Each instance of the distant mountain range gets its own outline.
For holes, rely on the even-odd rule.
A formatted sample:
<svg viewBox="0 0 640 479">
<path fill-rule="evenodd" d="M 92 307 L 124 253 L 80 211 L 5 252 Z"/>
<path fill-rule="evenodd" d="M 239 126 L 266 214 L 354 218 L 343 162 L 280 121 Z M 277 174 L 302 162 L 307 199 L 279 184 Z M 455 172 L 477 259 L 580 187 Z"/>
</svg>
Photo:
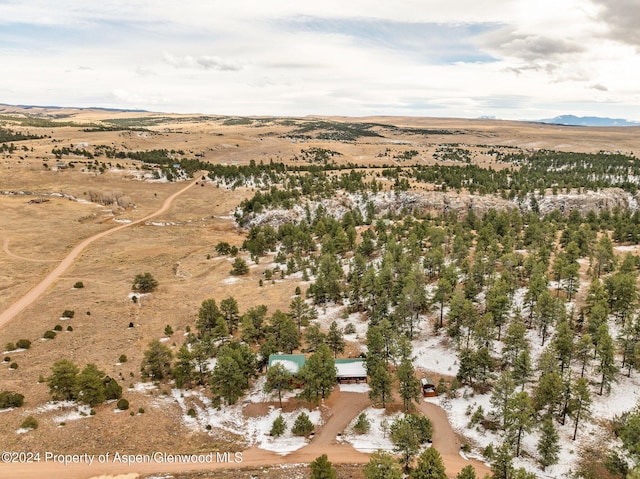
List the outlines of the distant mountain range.
<svg viewBox="0 0 640 479">
<path fill-rule="evenodd" d="M 541 123 L 572 126 L 589 126 L 608 127 L 615 126 L 619 127 L 640 126 L 640 122 L 634 122 L 623 119 L 617 119 L 602 117 L 593 117 L 589 116 L 585 117 L 580 117 L 573 115 L 561 115 L 554 118 L 538 120 L 537 122 Z"/>
<path fill-rule="evenodd" d="M 148 113 L 148 110 L 138 109 L 123 109 L 117 108 L 95 107 L 64 107 L 52 105 L 16 105 L 0 103 L 0 107 L 16 107 L 21 108 L 26 110 L 33 109 L 57 109 L 61 110 L 65 109 L 86 110 L 95 110 L 113 112 L 142 113 Z"/>
</svg>

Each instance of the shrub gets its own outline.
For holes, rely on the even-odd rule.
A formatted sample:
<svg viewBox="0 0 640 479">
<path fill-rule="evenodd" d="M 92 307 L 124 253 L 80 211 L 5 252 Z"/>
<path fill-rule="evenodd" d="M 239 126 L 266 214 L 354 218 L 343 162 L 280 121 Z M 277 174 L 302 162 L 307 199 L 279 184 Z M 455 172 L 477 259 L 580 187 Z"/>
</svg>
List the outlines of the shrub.
<svg viewBox="0 0 640 479">
<path fill-rule="evenodd" d="M 5 356 L 4 358 L 4 362 L 10 362 L 11 360 L 12 359 L 8 356 Z"/>
<path fill-rule="evenodd" d="M 145 412 L 144 408 L 140 407 L 138 410 L 139 415 L 140 414 L 144 414 Z"/>
<path fill-rule="evenodd" d="M 32 342 L 26 339 L 19 339 L 16 344 L 17 348 L 22 349 L 29 349 Z"/>
<path fill-rule="evenodd" d="M 365 413 L 361 413 L 353 427 L 354 431 L 358 434 L 365 434 L 369 432 L 371 424 L 367 417 Z"/>
<path fill-rule="evenodd" d="M 63 314 L 62 312 L 62 317 L 71 319 L 72 318 L 74 317 L 75 312 L 71 310 L 64 310 Z"/>
<path fill-rule="evenodd" d="M 231 247 L 229 243 L 225 242 L 220 242 L 215 246 L 216 252 L 220 255 L 226 255 L 230 254 L 231 250 Z"/>
<path fill-rule="evenodd" d="M 14 362 L 10 364 L 9 369 L 14 370 L 18 369 L 18 367 L 19 367 L 17 362 Z"/>
<path fill-rule="evenodd" d="M 148 272 L 136 275 L 131 289 L 135 292 L 145 293 L 149 293 L 155 290 L 158 286 L 158 281 Z"/>
<path fill-rule="evenodd" d="M 356 330 L 354 325 L 352 324 L 354 323 L 347 323 L 345 326 L 344 330 L 344 334 L 352 334 L 356 333 Z"/>
<path fill-rule="evenodd" d="M 2 391 L 0 394 L 0 409 L 3 409 L 17 407 L 22 407 L 24 400 L 24 395 L 10 391 Z"/>
<path fill-rule="evenodd" d="M 30 415 L 25 418 L 21 424 L 21 428 L 26 429 L 37 429 L 38 427 L 38 423 L 36 419 L 32 416 Z"/>
<path fill-rule="evenodd" d="M 129 404 L 128 400 L 122 398 L 118 400 L 117 404 L 117 408 L 120 410 L 125 410 L 129 409 Z"/>
<path fill-rule="evenodd" d="M 232 269 L 230 273 L 230 274 L 235 275 L 244 275 L 248 273 L 249 272 L 249 268 L 245 260 L 241 258 L 236 258 L 233 263 L 232 265 Z"/>
<path fill-rule="evenodd" d="M 282 415 L 279 415 L 274 421 L 271 428 L 270 433 L 271 436 L 275 437 L 279 437 L 283 435 L 286 430 L 286 424 Z"/>
<path fill-rule="evenodd" d="M 62 326 L 58 324 L 59 325 L 57 325 L 52 329 L 55 331 L 61 331 L 63 330 Z"/>
<path fill-rule="evenodd" d="M 303 412 L 296 419 L 294 425 L 292 429 L 292 433 L 297 436 L 303 436 L 308 437 L 314 430 L 314 426 L 307 414 Z"/>
<path fill-rule="evenodd" d="M 14 343 L 10 342 L 5 345 L 6 352 L 7 351 L 12 351 L 16 349 L 16 347 Z"/>
<path fill-rule="evenodd" d="M 273 271 L 270 269 L 266 269 L 264 273 L 266 281 L 267 280 L 271 280 L 273 275 Z"/>
<path fill-rule="evenodd" d="M 68 333 L 69 332 L 72 332 L 73 330 L 73 328 L 70 324 L 67 328 Z"/>
<path fill-rule="evenodd" d="M 56 336 L 56 332 L 52 330 L 49 330 L 45 332 L 43 336 L 44 339 L 54 339 Z"/>
<path fill-rule="evenodd" d="M 126 363 L 128 359 L 126 355 L 125 354 L 121 354 L 119 357 L 118 362 L 121 363 Z"/>
<path fill-rule="evenodd" d="M 84 288 L 84 285 L 82 281 L 77 281 L 73 286 L 73 288 L 78 289 Z"/>
<path fill-rule="evenodd" d="M 188 412 L 187 410 L 187 415 L 190 417 L 195 418 L 197 414 L 194 408 L 189 408 Z"/>
<path fill-rule="evenodd" d="M 96 415 L 96 413 L 95 409 L 91 409 L 89 413 L 90 416 L 92 416 Z"/>
<path fill-rule="evenodd" d="M 165 336 L 171 336 L 174 332 L 171 326 L 170 325 L 166 325 L 164 329 L 164 332 Z"/>
</svg>

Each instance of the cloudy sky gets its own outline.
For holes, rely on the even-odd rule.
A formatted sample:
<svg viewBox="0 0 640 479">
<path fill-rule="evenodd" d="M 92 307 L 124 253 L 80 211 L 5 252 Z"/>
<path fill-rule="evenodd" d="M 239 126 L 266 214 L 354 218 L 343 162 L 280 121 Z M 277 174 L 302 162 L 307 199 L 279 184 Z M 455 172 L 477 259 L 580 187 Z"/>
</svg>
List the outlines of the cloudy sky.
<svg viewBox="0 0 640 479">
<path fill-rule="evenodd" d="M 0 0 L 0 103 L 144 109 L 169 112 L 244 115 L 408 115 L 473 118 L 487 115 L 507 119 L 540 119 L 562 114 L 593 115 L 640 120 L 640 0 L 233 0 Z"/>
</svg>

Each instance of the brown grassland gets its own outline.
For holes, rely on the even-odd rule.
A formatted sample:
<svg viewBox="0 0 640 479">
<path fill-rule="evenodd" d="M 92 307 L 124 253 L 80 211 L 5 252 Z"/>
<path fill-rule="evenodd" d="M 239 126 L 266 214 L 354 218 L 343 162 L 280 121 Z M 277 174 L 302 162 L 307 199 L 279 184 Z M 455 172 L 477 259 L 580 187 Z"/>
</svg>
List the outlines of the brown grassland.
<svg viewBox="0 0 640 479">
<path fill-rule="evenodd" d="M 4 353 L 19 365 L 15 371 L 8 368 L 9 363 L 0 363 L 0 388 L 25 394 L 25 407 L 0 413 L 0 447 L 10 451 L 47 450 L 96 453 L 112 450 L 127 452 L 162 450 L 178 452 L 233 449 L 236 438 L 223 434 L 214 437 L 186 429 L 180 422 L 180 409 L 157 399 L 166 392 L 161 388 L 152 395 L 126 389 L 131 384 L 140 382 L 140 361 L 149 341 L 163 337 L 166 324 L 175 330 L 166 345 L 180 347 L 187 326 L 194 327 L 200 302 L 210 297 L 218 301 L 233 295 L 238 301 L 241 312 L 260 303 L 268 306 L 270 312 L 287 309 L 296 286 L 306 287 L 301 281 L 290 278 L 258 286 L 269 259 L 251 267 L 249 274 L 229 283 L 230 259 L 216 255 L 214 247 L 221 240 L 240 247 L 245 235 L 230 216 L 239 202 L 253 194 L 250 188 L 227 190 L 202 182 L 178 197 L 166 213 L 146 224 L 136 225 L 95 241 L 45 293 L 5 325 L 0 325 L 0 353 L 6 343 L 25 338 L 33 341 L 29 351 Z M 497 121 L 384 117 L 351 119 L 326 117 L 322 120 L 379 123 L 401 127 L 455 130 L 455 134 L 414 135 L 402 130 L 379 137 L 362 137 L 353 142 L 291 139 L 285 136 L 294 128 L 275 119 L 252 120 L 250 125 L 225 124 L 225 118 L 80 110 L 55 110 L 0 107 L 0 126 L 47 137 L 17 142 L 15 153 L 0 153 L 0 192 L 36 192 L 31 196 L 0 194 L 0 313 L 35 286 L 74 246 L 94 234 L 143 217 L 157 210 L 166 198 L 187 183 L 140 181 L 140 163 L 129 160 L 112 160 L 123 166 L 100 174 L 83 166 L 84 157 L 66 157 L 59 161 L 77 161 L 76 167 L 56 171 L 52 148 L 83 143 L 114 146 L 125 152 L 167 148 L 202 154 L 202 159 L 213 163 L 248 164 L 250 160 L 295 163 L 303 148 L 320 147 L 341 152 L 337 163 L 393 164 L 395 155 L 411 149 L 420 153 L 413 161 L 431 163 L 438 144 L 457 143 L 477 153 L 473 162 L 500 168 L 481 145 L 590 152 L 605 150 L 627 152 L 640 151 L 640 128 L 584 128 Z M 114 404 L 96 406 L 96 415 L 88 421 L 70 421 L 62 427 L 54 419 L 59 412 L 37 410 L 50 400 L 47 384 L 39 381 L 49 374 L 52 363 L 66 357 L 82 367 L 91 362 L 120 382 L 133 411 L 144 408 L 145 414 L 113 414 Z M 162 123 L 144 125 L 144 130 L 85 132 L 83 124 L 98 123 L 107 119 L 163 117 Z M 125 210 L 46 194 L 61 193 L 88 200 L 90 191 L 124 194 L 136 205 Z M 128 297 L 135 274 L 149 271 L 159 282 L 159 289 L 136 304 Z M 77 122 L 75 126 L 25 126 L 1 116 L 27 114 L 54 121 Z M 20 423 L 29 412 L 39 419 L 38 433 L 17 434 Z M 43 333 L 58 324 L 64 327 L 54 340 L 41 341 Z M 63 321 L 59 318 L 66 308 L 76 312 L 72 319 Z M 360 477 L 358 472 L 345 467 L 345 477 Z M 117 363 L 122 353 L 129 359 L 125 364 Z M 72 288 L 80 280 L 85 288 Z M 38 197 L 49 201 L 30 202 Z"/>
</svg>

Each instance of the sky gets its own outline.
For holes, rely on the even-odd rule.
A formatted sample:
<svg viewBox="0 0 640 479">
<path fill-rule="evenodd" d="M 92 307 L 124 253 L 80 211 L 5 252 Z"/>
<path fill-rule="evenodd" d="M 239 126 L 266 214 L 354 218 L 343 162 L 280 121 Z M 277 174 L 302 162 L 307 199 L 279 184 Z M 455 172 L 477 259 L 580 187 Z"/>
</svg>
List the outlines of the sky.
<svg viewBox="0 0 640 479">
<path fill-rule="evenodd" d="M 279 0 L 0 0 L 0 103 L 138 109 L 167 112 L 236 115 L 343 115 L 347 116 L 398 115 L 471 118 L 540 119 L 569 114 L 640 120 L 640 0 Z"/>
</svg>

